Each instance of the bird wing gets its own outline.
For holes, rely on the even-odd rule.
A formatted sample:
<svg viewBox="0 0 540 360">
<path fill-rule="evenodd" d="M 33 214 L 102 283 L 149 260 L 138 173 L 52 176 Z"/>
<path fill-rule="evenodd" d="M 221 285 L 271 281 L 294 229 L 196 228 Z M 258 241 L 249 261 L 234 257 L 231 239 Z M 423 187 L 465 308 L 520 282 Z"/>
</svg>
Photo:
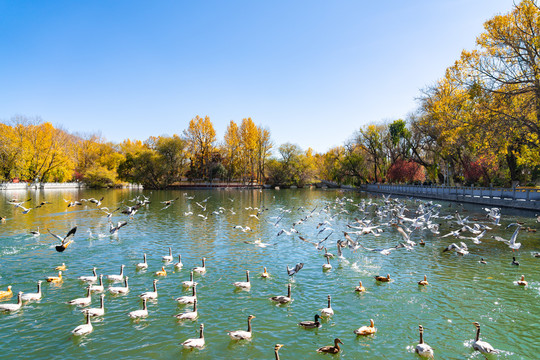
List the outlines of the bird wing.
<svg viewBox="0 0 540 360">
<path fill-rule="evenodd" d="M 77 228 L 77 226 L 76 226 L 72 228 L 67 234 L 64 238 L 64 239 L 61 240 L 63 244 L 70 236 L 71 236 L 75 235 Z"/>
<path fill-rule="evenodd" d="M 64 239 L 60 236 L 53 233 L 48 229 L 47 229 L 50 234 L 55 237 L 60 241 L 63 242 Z"/>
</svg>

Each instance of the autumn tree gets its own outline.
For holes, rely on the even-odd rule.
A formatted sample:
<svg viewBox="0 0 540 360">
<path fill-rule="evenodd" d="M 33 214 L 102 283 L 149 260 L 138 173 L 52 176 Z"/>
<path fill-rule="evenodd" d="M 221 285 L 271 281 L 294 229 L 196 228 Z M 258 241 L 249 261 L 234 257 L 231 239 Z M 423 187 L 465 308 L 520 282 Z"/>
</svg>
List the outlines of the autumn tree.
<svg viewBox="0 0 540 360">
<path fill-rule="evenodd" d="M 213 125 L 208 116 L 202 118 L 197 115 L 196 117 L 190 120 L 188 128 L 184 131 L 184 135 L 187 141 L 187 146 L 191 160 L 191 166 L 190 177 L 200 177 L 209 178 L 210 172 L 210 164 L 216 140 L 216 135 Z"/>
</svg>

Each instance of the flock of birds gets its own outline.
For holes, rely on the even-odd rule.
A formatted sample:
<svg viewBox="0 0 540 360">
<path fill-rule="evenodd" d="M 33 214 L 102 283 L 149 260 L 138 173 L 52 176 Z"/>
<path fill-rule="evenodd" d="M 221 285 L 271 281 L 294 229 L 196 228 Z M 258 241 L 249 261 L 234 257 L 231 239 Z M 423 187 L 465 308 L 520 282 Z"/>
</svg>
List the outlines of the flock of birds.
<svg viewBox="0 0 540 360">
<path fill-rule="evenodd" d="M 361 250 L 388 255 L 394 251 L 414 251 L 416 247 L 426 245 L 422 239 L 417 245 L 410 235 L 427 231 L 442 239 L 452 237 L 462 241 L 449 243 L 441 252 L 454 252 L 461 257 L 469 254 L 466 240 L 479 245 L 491 229 L 501 226 L 501 211 L 497 208 L 486 208 L 485 220 L 462 218 L 458 211 L 450 215 L 441 215 L 441 204 L 415 201 L 417 208 L 411 209 L 400 199 L 387 196 L 380 203 L 371 199 L 356 203 L 350 198 L 345 197 L 339 198 L 320 209 L 296 209 L 304 215 L 289 227 L 283 227 L 284 216 L 291 213 L 292 209 L 280 209 L 280 216 L 264 218 L 267 208 L 245 208 L 246 211 L 256 212 L 248 217 L 268 223 L 276 229 L 276 236 L 296 236 L 301 240 L 314 246 L 326 258 L 321 267 L 324 272 L 333 268 L 330 259 L 345 259 L 344 250 L 356 251 Z M 122 263 L 119 274 L 105 275 L 106 280 L 113 283 L 123 283 L 123 286 L 111 286 L 106 289 L 103 281 L 104 275 L 97 275 L 96 266 L 92 270 L 92 275 L 78 277 L 79 282 L 85 284 L 86 296 L 67 301 L 68 305 L 82 307 L 90 306 L 93 293 L 100 293 L 100 307 L 81 309 L 86 321 L 72 330 L 73 336 L 85 336 L 93 331 L 92 318 L 105 316 L 105 291 L 114 296 L 128 295 L 131 289 Z M 101 206 L 103 199 L 64 200 L 68 207 L 80 206 L 87 202 L 91 203 L 108 217 L 110 235 L 115 236 L 141 208 L 148 207 L 151 199 L 141 195 L 132 200 L 133 206 L 118 207 L 114 210 Z M 149 317 L 148 301 L 158 301 L 158 279 L 167 276 L 168 265 L 173 265 L 177 272 L 183 269 L 182 257 L 178 254 L 178 261 L 174 262 L 173 252 L 170 246 L 167 254 L 162 256 L 163 265 L 160 270 L 154 272 L 153 289 L 139 294 L 141 301 L 141 309 L 131 311 L 126 315 L 135 321 Z M 206 260 L 203 256 L 201 266 L 193 267 L 190 272 L 190 280 L 182 281 L 182 288 L 191 291 L 191 295 L 174 298 L 179 305 L 191 305 L 193 309 L 173 315 L 178 321 L 194 321 L 198 319 L 197 283 L 193 276 L 207 273 Z M 3 302 L 14 295 L 10 284 L 5 291 L 0 291 L 0 312 L 17 312 L 25 303 L 42 300 L 42 280 L 38 280 L 36 293 L 18 292 L 16 304 Z M 361 243 L 366 235 L 377 237 L 393 228 L 400 234 L 396 245 L 384 248 L 370 248 Z M 520 231 L 537 231 L 520 223 L 510 223 L 507 228 L 516 227 L 509 239 L 493 236 L 493 240 L 505 243 L 514 254 L 522 246 L 517 240 Z M 332 296 L 327 295 L 327 306 L 314 315 L 314 320 L 300 321 L 297 326 L 308 329 L 322 327 L 321 318 L 333 317 Z M 56 251 L 63 252 L 73 243 L 77 230 L 77 225 L 68 231 L 65 236 L 58 235 L 47 229 L 48 234 L 60 241 L 60 245 L 55 246 Z M 247 330 L 228 331 L 228 336 L 235 341 L 249 341 L 253 338 L 252 321 L 256 316 L 250 314 L 247 318 Z M 474 322 L 476 336 L 472 344 L 473 349 L 485 354 L 496 353 L 496 349 L 487 342 L 480 339 L 480 323 Z M 204 221 L 210 216 L 219 216 L 226 212 L 236 213 L 233 208 L 227 209 L 222 206 L 210 213 L 207 209 L 207 198 L 195 203 L 202 212 L 196 215 Z M 434 349 L 424 342 L 424 326 L 418 325 L 419 341 L 414 351 L 421 357 L 434 358 Z M 348 205 L 354 207 L 354 222 L 346 223 L 346 232 L 332 229 L 334 219 L 343 213 L 349 215 Z M 186 340 L 180 344 L 189 349 L 205 347 L 204 324 L 200 324 L 199 337 Z M 287 294 L 268 297 L 270 301 L 278 305 L 287 305 L 293 301 L 291 281 L 287 287 Z M 311 239 L 302 228 L 309 224 L 316 214 L 326 216 L 324 221 L 311 223 L 316 229 L 316 239 Z M 48 283 L 63 283 L 67 265 L 63 263 L 55 268 L 59 274 L 45 278 Z M 317 352 L 336 354 L 341 351 L 342 340 L 336 337 L 333 344 L 316 349 Z M 369 336 L 378 332 L 372 318 L 370 324 L 353 330 L 357 336 Z M 249 291 L 251 287 L 250 270 L 245 270 L 246 280 L 231 283 L 234 287 Z M 19 209 L 24 216 L 34 208 L 22 206 L 27 202 L 14 199 L 8 203 Z M 442 235 L 439 231 L 439 220 L 445 220 L 454 225 L 456 229 Z M 299 263 L 291 268 L 286 264 L 287 275 L 292 278 L 302 270 L 304 263 Z M 143 261 L 133 265 L 136 271 L 148 270 L 147 254 L 143 254 Z M 111 219 L 115 211 L 127 215 L 128 219 L 113 224 Z M 326 244 L 334 234 L 337 255 L 330 253 Z M 245 242 L 262 248 L 273 245 L 257 239 Z M 375 276 L 375 282 L 393 282 L 390 274 Z M 247 233 L 253 231 L 248 225 L 234 225 L 235 230 Z M 168 209 L 178 198 L 163 201 L 160 211 Z M 366 290 L 361 281 L 353 290 L 361 294 Z M 429 286 L 426 275 L 418 282 L 418 286 Z M 285 345 L 276 344 L 274 348 L 275 357 L 279 360 L 279 349 Z M 270 275 L 265 267 L 259 277 L 266 280 Z M 528 285 L 523 274 L 516 284 L 522 286 Z M 29 232 L 34 236 L 41 236 L 39 229 Z M 43 200 L 35 209 L 51 203 Z M 514 255 L 511 265 L 520 266 Z M 185 212 L 183 216 L 193 216 L 194 212 Z M 185 201 L 195 199 L 184 194 Z M 479 264 L 487 264 L 482 256 Z M 534 253 L 534 257 L 540 257 L 540 253 Z M 535 220 L 540 223 L 540 215 Z"/>
</svg>

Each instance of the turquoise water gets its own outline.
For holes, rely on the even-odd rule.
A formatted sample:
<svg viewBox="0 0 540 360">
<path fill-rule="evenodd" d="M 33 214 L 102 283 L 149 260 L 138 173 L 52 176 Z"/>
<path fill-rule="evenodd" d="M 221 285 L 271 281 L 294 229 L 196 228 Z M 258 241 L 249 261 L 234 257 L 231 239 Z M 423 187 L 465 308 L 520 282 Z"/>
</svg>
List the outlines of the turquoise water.
<svg viewBox="0 0 540 360">
<path fill-rule="evenodd" d="M 331 271 L 321 271 L 325 259 L 315 246 L 301 240 L 297 234 L 276 236 L 280 229 L 290 230 L 291 225 L 314 210 L 311 217 L 296 227 L 303 237 L 311 241 L 321 241 L 330 231 L 318 232 L 326 226 L 335 230 L 325 243 L 331 253 L 336 253 L 336 243 L 356 217 L 373 219 L 376 224 L 386 223 L 389 219 L 374 217 L 374 206 L 365 215 L 354 205 L 370 199 L 368 195 L 349 192 L 298 189 L 275 191 L 132 191 L 0 192 L 0 215 L 9 218 L 0 228 L 0 291 L 12 284 L 13 291 L 36 292 L 36 281 L 57 274 L 53 267 L 66 263 L 68 268 L 60 285 L 43 283 L 43 300 L 26 304 L 15 314 L 0 314 L 0 353 L 19 358 L 38 358 L 103 359 L 122 358 L 271 359 L 276 342 L 286 345 L 279 351 L 282 359 L 304 359 L 331 358 L 416 359 L 414 348 L 418 342 L 418 325 L 423 324 L 425 341 L 434 348 L 436 359 L 484 359 L 470 347 L 475 335 L 474 320 L 482 325 L 482 338 L 501 351 L 494 359 L 536 359 L 540 350 L 540 259 L 532 256 L 540 250 L 539 233 L 520 232 L 518 240 L 523 246 L 514 255 L 505 243 L 489 239 L 493 234 L 509 239 L 513 232 L 505 226 L 514 221 L 524 221 L 526 226 L 539 227 L 532 214 L 502 210 L 502 225 L 488 232 L 479 246 L 466 239 L 470 254 L 461 257 L 441 250 L 458 238 L 440 238 L 424 230 L 411 234 L 412 241 L 426 240 L 426 247 L 417 246 L 411 251 L 397 249 L 387 256 L 374 252 L 343 250 L 344 259 L 331 259 Z M 105 316 L 93 320 L 94 332 L 76 339 L 70 332 L 85 321 L 80 309 L 66 304 L 69 300 L 85 296 L 84 284 L 76 278 L 90 274 L 94 265 L 100 275 L 118 274 L 123 263 L 131 290 L 126 296 L 105 295 Z M 132 220 L 117 212 L 112 221 L 128 220 L 117 236 L 109 236 L 107 216 L 92 204 L 68 209 L 64 200 L 104 196 L 103 205 L 111 209 L 127 206 L 137 194 L 145 194 L 152 202 L 139 210 Z M 202 256 L 207 258 L 207 274 L 195 276 L 197 283 L 199 320 L 179 323 L 172 315 L 192 309 L 191 305 L 179 306 L 173 299 L 192 292 L 182 288 L 181 282 L 189 279 L 189 268 L 200 266 Z M 148 302 L 149 317 L 133 322 L 126 313 L 141 308 L 140 293 L 151 290 L 155 271 L 160 270 L 170 245 L 175 261 L 165 266 L 168 276 L 159 278 L 157 300 Z M 395 227 L 382 224 L 380 236 L 364 235 L 359 239 L 367 248 L 395 246 L 402 239 Z M 482 208 L 441 202 L 441 216 L 456 213 L 489 224 Z M 297 326 L 298 321 L 311 320 L 319 309 L 326 307 L 329 293 L 335 314 L 318 329 L 306 330 Z M 63 235 L 76 224 L 78 228 L 72 245 L 62 254 L 54 251 L 58 241 L 46 233 L 46 229 Z M 247 318 L 251 313 L 257 317 L 253 321 L 253 340 L 249 342 L 231 341 L 226 332 L 247 329 Z M 198 337 L 200 323 L 205 323 L 206 348 L 199 350 L 184 350 L 180 345 L 185 339 Z M 32 207 L 43 199 L 53 203 L 25 214 L 5 202 L 13 198 L 28 199 Z M 342 352 L 334 356 L 315 353 L 317 348 L 331 344 L 337 336 L 343 341 Z M 370 337 L 357 337 L 352 330 L 369 323 L 372 318 L 379 332 Z M 294 301 L 288 305 L 277 306 L 267 299 L 274 295 L 285 295 L 290 282 Z M 245 280 L 245 270 L 251 270 L 251 291 L 235 290 L 232 282 Z M 453 222 L 436 218 L 442 235 L 460 227 Z M 287 276 L 286 265 L 293 266 L 301 261 L 305 267 L 292 279 Z M 142 261 L 143 253 L 148 254 L 148 271 L 136 271 L 135 265 Z M 377 284 L 373 276 L 388 274 L 394 279 L 391 283 Z M 412 218 L 419 202 L 403 199 L 413 211 L 405 214 Z M 368 291 L 360 295 L 353 290 L 360 279 Z M 525 288 L 515 285 L 522 273 L 530 284 Z M 183 270 L 175 271 L 174 267 L 178 254 L 182 254 Z M 421 289 L 417 284 L 425 274 L 431 285 Z M 167 210 L 158 202 L 179 197 Z M 271 275 L 267 280 L 259 277 L 265 265 Z M 248 216 L 258 213 L 248 207 L 266 209 L 257 218 Z M 99 294 L 94 294 L 91 307 L 99 307 Z M 251 242 L 258 239 L 271 245 L 262 248 Z M 27 234 L 39 226 L 42 234 L 37 237 Z M 254 231 L 242 232 L 235 225 L 249 226 Z M 520 267 L 510 265 L 513 255 L 520 261 Z M 373 203 L 383 204 L 382 197 L 373 197 Z M 486 266 L 478 263 L 481 256 L 489 262 Z M 15 296 L 0 302 L 16 302 Z M 328 219 L 330 225 L 317 226 Z M 204 212 L 196 203 L 207 206 Z"/>
</svg>

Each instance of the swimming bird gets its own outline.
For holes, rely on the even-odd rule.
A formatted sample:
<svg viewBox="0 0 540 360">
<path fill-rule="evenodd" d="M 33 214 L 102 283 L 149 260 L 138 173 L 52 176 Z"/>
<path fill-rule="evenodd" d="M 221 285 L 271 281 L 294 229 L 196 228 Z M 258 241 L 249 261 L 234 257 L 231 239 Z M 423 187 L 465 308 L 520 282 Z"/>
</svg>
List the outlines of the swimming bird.
<svg viewBox="0 0 540 360">
<path fill-rule="evenodd" d="M 156 271 L 155 274 L 157 276 L 167 276 L 167 272 L 166 271 L 163 266 L 162 269 L 160 271 Z"/>
<path fill-rule="evenodd" d="M 261 275 L 262 278 L 267 278 L 269 277 L 269 273 L 267 271 L 266 267 L 264 267 L 263 272 Z"/>
<path fill-rule="evenodd" d="M 30 235 L 31 234 L 36 237 L 39 236 L 40 236 L 39 226 L 38 228 L 37 226 L 37 230 L 34 230 L 30 231 Z"/>
<path fill-rule="evenodd" d="M 93 267 L 93 276 L 80 276 L 78 279 L 82 281 L 92 283 L 97 281 L 97 278 L 96 267 Z"/>
<path fill-rule="evenodd" d="M 119 275 L 108 275 L 107 278 L 110 281 L 120 282 L 123 281 L 124 277 L 123 268 L 124 270 L 125 265 L 122 264 L 121 266 L 121 270 Z"/>
<path fill-rule="evenodd" d="M 434 354 L 433 349 L 428 344 L 424 343 L 423 337 L 423 333 L 424 329 L 422 325 L 419 325 L 419 331 L 420 337 L 419 344 L 416 346 L 415 351 L 419 356 L 424 357 L 433 358 Z"/>
<path fill-rule="evenodd" d="M 86 320 L 87 320 L 86 324 L 83 324 L 76 327 L 72 332 L 75 336 L 82 336 L 90 333 L 93 331 L 93 327 L 90 320 L 90 316 L 87 312 L 86 316 Z"/>
<path fill-rule="evenodd" d="M 53 233 L 48 229 L 48 232 L 59 240 L 61 241 L 61 245 L 56 246 L 56 251 L 61 252 L 62 252 L 74 241 L 72 240 L 67 241 L 71 236 L 75 235 L 77 228 L 77 226 L 75 226 L 67 233 L 65 237 L 62 238 L 62 237 L 58 235 Z"/>
<path fill-rule="evenodd" d="M 124 287 L 109 287 L 109 289 L 108 289 L 111 294 L 117 295 L 122 294 L 127 294 L 129 291 L 128 278 L 129 277 L 125 276 L 124 281 Z"/>
<path fill-rule="evenodd" d="M 329 317 L 334 315 L 334 311 L 331 306 L 331 295 L 328 295 L 327 297 L 328 303 L 328 307 L 326 308 L 320 309 L 321 315 L 324 317 Z"/>
<path fill-rule="evenodd" d="M 249 275 L 249 270 L 246 270 L 246 281 L 244 282 L 240 281 L 238 282 L 234 282 L 233 285 L 238 288 L 245 289 L 250 289 L 251 287 L 251 285 Z"/>
<path fill-rule="evenodd" d="M 511 263 L 511 265 L 518 266 L 521 264 L 515 259 L 517 258 L 513 257 L 513 259 Z"/>
<path fill-rule="evenodd" d="M 11 297 L 13 294 L 12 290 L 12 286 L 10 284 L 5 291 L 0 291 L 0 299 Z"/>
<path fill-rule="evenodd" d="M 183 286 L 188 288 L 193 286 L 198 284 L 196 283 L 198 282 L 194 282 L 193 279 L 193 271 L 191 271 L 190 274 L 190 280 L 188 281 L 183 281 L 182 284 Z"/>
<path fill-rule="evenodd" d="M 484 260 L 484 258 L 480 258 L 482 259 L 478 262 L 482 264 L 487 264 L 487 261 Z"/>
<path fill-rule="evenodd" d="M 195 299 L 193 303 L 193 310 L 191 311 L 186 312 L 174 315 L 175 318 L 179 320 L 189 320 L 193 321 L 197 319 L 198 315 L 197 306 L 197 299 Z"/>
<path fill-rule="evenodd" d="M 518 280 L 517 283 L 518 285 L 523 286 L 527 286 L 528 284 L 527 280 L 526 282 L 524 276 L 525 275 L 521 275 L 521 280 Z"/>
<path fill-rule="evenodd" d="M 19 310 L 22 306 L 22 298 L 23 292 L 19 292 L 18 295 L 17 299 L 17 303 L 13 304 L 0 304 L 0 311 L 10 312 L 14 312 Z"/>
<path fill-rule="evenodd" d="M 281 295 L 272 297 L 269 299 L 280 304 L 285 304 L 293 301 L 292 297 L 291 296 L 291 285 L 289 282 L 288 287 L 288 295 L 286 296 Z"/>
<path fill-rule="evenodd" d="M 185 304 L 191 304 L 195 302 L 197 298 L 196 289 L 197 284 L 194 284 L 193 288 L 192 286 L 192 296 L 182 296 L 175 299 L 178 303 Z"/>
<path fill-rule="evenodd" d="M 390 276 L 388 273 L 386 277 L 384 276 L 375 276 L 376 281 L 383 282 L 390 282 L 391 278 L 390 280 Z"/>
<path fill-rule="evenodd" d="M 362 285 L 362 281 L 359 281 L 359 286 L 356 286 L 355 289 L 356 292 L 365 292 L 366 290 L 364 286 Z"/>
<path fill-rule="evenodd" d="M 139 295 L 142 299 L 157 299 L 158 295 L 157 289 L 157 285 L 156 285 L 158 281 L 159 280 L 155 279 L 153 281 L 153 291 L 145 292 Z"/>
<path fill-rule="evenodd" d="M 145 318 L 148 316 L 147 303 L 147 298 L 143 298 L 143 307 L 141 310 L 137 310 L 129 312 L 128 315 L 130 318 L 135 319 Z"/>
<path fill-rule="evenodd" d="M 189 339 L 181 343 L 182 346 L 187 349 L 199 348 L 199 349 L 204 347 L 205 345 L 204 332 L 204 324 L 200 324 L 200 336 L 199 338 L 195 338 Z"/>
<path fill-rule="evenodd" d="M 35 293 L 26 293 L 22 295 L 22 300 L 25 301 L 36 301 L 41 299 L 42 297 L 41 286 L 42 282 L 40 279 L 37 283 L 37 292 Z"/>
<path fill-rule="evenodd" d="M 278 352 L 280 348 L 284 346 L 285 345 L 280 344 L 276 344 L 274 348 L 275 358 L 275 360 L 280 360 L 279 354 Z"/>
<path fill-rule="evenodd" d="M 370 326 L 363 326 L 353 331 L 356 335 L 360 335 L 364 336 L 371 335 L 377 332 L 377 330 L 374 326 L 374 320 L 372 319 L 370 319 Z"/>
<path fill-rule="evenodd" d="M 90 287 L 87 287 L 87 296 L 82 298 L 77 298 L 73 300 L 67 302 L 67 304 L 72 305 L 82 306 L 86 306 L 90 304 L 92 299 L 91 296 L 91 292 Z"/>
<path fill-rule="evenodd" d="M 227 333 L 233 341 L 234 340 L 251 340 L 252 338 L 252 331 L 251 320 L 256 317 L 253 315 L 249 315 L 247 320 L 248 322 L 248 326 L 247 331 L 240 330 L 236 331 L 229 332 Z"/>
<path fill-rule="evenodd" d="M 480 325 L 477 321 L 472 324 L 477 328 L 476 336 L 475 340 L 473 342 L 473 349 L 478 351 L 484 354 L 496 353 L 499 352 L 495 350 L 492 345 L 491 345 L 487 342 L 479 340 L 480 334 Z"/>
<path fill-rule="evenodd" d="M 103 275 L 101 274 L 100 273 L 99 280 L 100 281 L 98 285 L 90 285 L 90 291 L 93 292 L 102 292 L 104 291 L 103 280 Z"/>
<path fill-rule="evenodd" d="M 100 307 L 98 308 L 88 308 L 80 311 L 92 317 L 97 316 L 103 316 L 104 314 L 104 300 L 105 294 L 101 294 L 100 299 Z"/>
<path fill-rule="evenodd" d="M 418 285 L 424 286 L 429 285 L 428 280 L 427 282 L 427 277 L 428 276 L 424 275 L 424 279 L 418 282 Z"/>
<path fill-rule="evenodd" d="M 314 321 L 303 321 L 299 323 L 297 324 L 305 328 L 319 328 L 322 326 L 319 320 L 320 318 L 319 314 L 315 314 L 314 319 Z"/>
<path fill-rule="evenodd" d="M 334 341 L 334 346 L 324 346 L 318 349 L 317 348 L 317 352 L 324 353 L 328 353 L 335 354 L 339 353 L 341 349 L 340 348 L 339 344 L 343 344 L 343 343 L 339 338 L 335 338 Z"/>
<path fill-rule="evenodd" d="M 55 270 L 59 270 L 63 271 L 67 270 L 67 265 L 66 267 L 65 263 L 62 263 L 62 265 L 58 266 L 55 267 Z"/>
<path fill-rule="evenodd" d="M 51 276 L 46 278 L 47 282 L 58 283 L 62 282 L 63 280 L 62 275 L 62 271 L 59 271 L 58 274 L 58 276 Z"/>
<path fill-rule="evenodd" d="M 202 266 L 200 267 L 196 267 L 192 269 L 194 273 L 199 273 L 201 274 L 206 273 L 206 268 L 205 264 L 206 258 L 203 257 L 202 260 Z"/>
<path fill-rule="evenodd" d="M 179 253 L 178 258 L 178 262 L 173 265 L 176 267 L 174 268 L 178 270 L 182 268 L 183 266 L 183 264 L 181 260 L 181 256 Z"/>
<path fill-rule="evenodd" d="M 327 257 L 326 258 L 327 263 L 322 265 L 322 269 L 325 270 L 331 270 L 332 268 L 332 266 L 329 261 L 329 259 L 331 258 Z"/>
<path fill-rule="evenodd" d="M 162 256 L 162 261 L 167 262 L 172 262 L 173 260 L 172 251 L 171 247 L 167 248 L 169 249 L 169 255 Z"/>
<path fill-rule="evenodd" d="M 303 267 L 304 265 L 304 263 L 297 263 L 294 268 L 289 268 L 287 264 L 287 274 L 290 276 L 292 276 L 299 272 Z"/>
<path fill-rule="evenodd" d="M 142 263 L 138 263 L 136 266 L 137 269 L 146 269 L 148 268 L 146 252 L 145 254 L 144 252 L 143 257 L 144 261 Z"/>
</svg>

